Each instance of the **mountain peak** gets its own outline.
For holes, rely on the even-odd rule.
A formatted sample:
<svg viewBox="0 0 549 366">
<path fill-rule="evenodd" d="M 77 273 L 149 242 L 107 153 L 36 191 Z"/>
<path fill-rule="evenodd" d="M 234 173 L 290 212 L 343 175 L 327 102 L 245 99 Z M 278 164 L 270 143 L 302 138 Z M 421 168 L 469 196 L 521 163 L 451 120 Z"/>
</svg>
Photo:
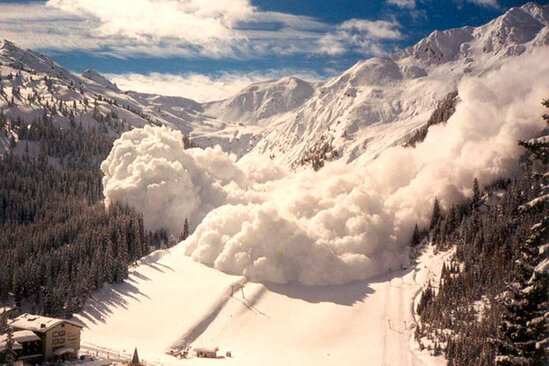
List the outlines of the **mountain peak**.
<svg viewBox="0 0 549 366">
<path fill-rule="evenodd" d="M 211 103 L 209 109 L 211 114 L 230 121 L 243 121 L 253 123 L 280 113 L 284 113 L 300 106 L 314 94 L 314 88 L 310 83 L 293 76 L 289 76 L 283 78 L 264 81 L 254 83 L 241 90 L 237 95 L 222 101 Z"/>
<path fill-rule="evenodd" d="M 525 4 L 519 8 L 528 13 L 533 17 L 539 21 L 545 24 L 549 24 L 549 5 L 541 6 L 533 2 L 529 2 Z"/>
<path fill-rule="evenodd" d="M 497 18 L 480 27 L 464 27 L 442 31 L 436 30 L 413 46 L 406 49 L 396 56 L 397 60 L 411 56 L 429 64 L 439 64 L 463 58 L 470 57 L 477 39 L 481 40 L 480 52 L 488 53 L 520 54 L 525 49 L 523 45 L 533 40 L 540 34 L 540 30 L 549 24 L 549 6 L 540 6 L 530 1 L 521 7 L 513 7 Z"/>
<path fill-rule="evenodd" d="M 16 50 L 21 48 L 17 46 L 12 42 L 6 39 L 3 39 L 0 43 L 0 49 L 11 50 Z"/>
<path fill-rule="evenodd" d="M 92 69 L 86 69 L 81 75 L 85 78 L 94 82 L 104 87 L 113 91 L 119 92 L 120 90 L 117 86 L 117 85 L 113 83 L 97 71 Z"/>
</svg>

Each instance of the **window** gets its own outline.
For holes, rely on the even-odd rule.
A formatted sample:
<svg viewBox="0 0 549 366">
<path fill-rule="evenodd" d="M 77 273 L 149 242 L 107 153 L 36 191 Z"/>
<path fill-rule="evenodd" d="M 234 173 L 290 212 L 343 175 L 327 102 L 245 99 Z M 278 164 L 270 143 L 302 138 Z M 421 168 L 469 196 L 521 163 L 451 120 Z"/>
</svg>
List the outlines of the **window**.
<svg viewBox="0 0 549 366">
<path fill-rule="evenodd" d="M 65 339 L 61 338 L 56 338 L 58 339 L 53 339 L 52 341 L 52 345 L 61 345 L 65 343 Z"/>
<path fill-rule="evenodd" d="M 65 335 L 65 331 L 55 331 L 57 332 L 53 332 L 52 336 L 55 337 L 61 337 Z"/>
</svg>

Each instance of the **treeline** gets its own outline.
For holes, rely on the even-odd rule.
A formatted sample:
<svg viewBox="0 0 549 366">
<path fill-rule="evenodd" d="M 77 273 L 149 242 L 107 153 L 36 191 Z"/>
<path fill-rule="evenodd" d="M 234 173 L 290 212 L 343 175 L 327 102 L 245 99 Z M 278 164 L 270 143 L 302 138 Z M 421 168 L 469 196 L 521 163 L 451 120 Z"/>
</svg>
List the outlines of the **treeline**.
<svg viewBox="0 0 549 366">
<path fill-rule="evenodd" d="M 547 146 L 534 141 L 521 144 L 530 150 L 523 162 L 523 172 L 517 179 L 498 182 L 481 192 L 476 182 L 473 198 L 465 204 L 452 207 L 444 213 L 435 201 L 431 226 L 427 232 L 416 231 L 414 238 L 416 243 L 422 239 L 421 235 L 427 235 L 438 250 L 445 250 L 455 247 L 455 255 L 443 267 L 438 289 L 429 284 L 423 292 L 416 310 L 422 318 L 415 335 L 421 347 L 426 347 L 436 354 L 445 354 L 449 366 L 484 365 L 533 365 L 546 366 L 548 361 L 549 329 L 548 271 L 542 266 L 548 259 L 549 220 L 547 192 L 549 185 L 548 162 L 538 158 L 547 154 Z"/>
<path fill-rule="evenodd" d="M 166 232 L 150 233 L 144 230 L 142 215 L 129 208 L 114 204 L 107 210 L 104 205 L 99 165 L 109 152 L 114 139 L 97 130 L 74 127 L 62 129 L 54 124 L 47 114 L 31 123 L 29 128 L 23 121 L 10 121 L 19 136 L 19 144 L 38 144 L 40 153 L 37 159 L 30 154 L 17 155 L 10 153 L 0 157 L 0 263 L 0 301 L 10 300 L 29 311 L 50 316 L 69 316 L 80 309 L 89 295 L 106 283 L 120 282 L 127 277 L 129 265 L 152 250 L 167 243 Z M 55 164 L 48 164 L 55 157 Z"/>
<path fill-rule="evenodd" d="M 29 142 L 37 142 L 40 148 L 39 159 L 44 160 L 49 156 L 61 160 L 61 164 L 65 166 L 84 168 L 90 168 L 90 171 L 98 171 L 98 164 L 105 158 L 113 144 L 113 139 L 108 133 L 108 129 L 92 127 L 88 128 L 83 128 L 81 124 L 77 126 L 73 125 L 69 128 L 61 129 L 53 122 L 53 118 L 44 111 L 43 115 L 39 118 L 37 118 L 28 126 L 19 118 L 12 121 L 11 126 L 18 136 L 21 143 L 25 145 L 25 151 L 29 152 Z"/>
</svg>

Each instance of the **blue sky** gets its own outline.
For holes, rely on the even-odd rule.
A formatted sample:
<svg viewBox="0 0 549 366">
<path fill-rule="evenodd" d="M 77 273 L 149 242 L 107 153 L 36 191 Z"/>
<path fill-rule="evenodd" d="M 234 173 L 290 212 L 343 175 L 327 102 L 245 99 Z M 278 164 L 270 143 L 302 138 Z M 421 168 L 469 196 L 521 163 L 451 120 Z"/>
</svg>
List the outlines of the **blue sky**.
<svg viewBox="0 0 549 366">
<path fill-rule="evenodd" d="M 184 95 L 200 100 L 220 98 L 232 93 L 250 82 L 292 74 L 313 80 L 326 78 L 350 67 L 359 59 L 396 51 L 413 44 L 433 31 L 469 25 L 474 26 L 484 24 L 513 6 L 523 5 L 527 1 L 498 0 L 129 0 L 50 0 L 46 1 L 0 1 L 0 31 L 3 37 L 29 48 L 36 49 L 50 56 L 60 64 L 76 72 L 91 68 L 106 74 L 125 88 L 176 95 Z"/>
</svg>

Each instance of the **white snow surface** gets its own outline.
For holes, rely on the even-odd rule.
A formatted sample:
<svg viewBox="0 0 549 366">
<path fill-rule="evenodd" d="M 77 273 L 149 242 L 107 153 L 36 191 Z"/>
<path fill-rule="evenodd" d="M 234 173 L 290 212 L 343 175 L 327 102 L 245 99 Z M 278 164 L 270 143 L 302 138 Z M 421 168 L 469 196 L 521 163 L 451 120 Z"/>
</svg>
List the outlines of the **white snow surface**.
<svg viewBox="0 0 549 366">
<path fill-rule="evenodd" d="M 120 285 L 108 285 L 94 296 L 77 318 L 86 325 L 82 335 L 84 349 L 110 353 L 110 357 L 130 357 L 136 346 L 141 359 L 152 365 L 206 364 L 257 365 L 305 364 L 326 365 L 362 365 L 366 359 L 371 365 L 444 365 L 446 360 L 432 357 L 418 350 L 413 340 L 415 321 L 412 308 L 414 300 L 429 280 L 435 280 L 448 253 L 436 254 L 429 248 L 419 257 L 417 265 L 407 269 L 400 269 L 367 281 L 359 281 L 343 286 L 308 287 L 295 283 L 287 285 L 248 283 L 242 277 L 230 276 L 194 262 L 184 255 L 181 244 L 169 250 L 155 252 L 142 260 L 130 273 L 130 278 Z M 222 359 L 178 359 L 165 353 L 187 347 L 219 347 Z M 231 351 L 233 357 L 224 357 L 226 351 Z"/>
</svg>

